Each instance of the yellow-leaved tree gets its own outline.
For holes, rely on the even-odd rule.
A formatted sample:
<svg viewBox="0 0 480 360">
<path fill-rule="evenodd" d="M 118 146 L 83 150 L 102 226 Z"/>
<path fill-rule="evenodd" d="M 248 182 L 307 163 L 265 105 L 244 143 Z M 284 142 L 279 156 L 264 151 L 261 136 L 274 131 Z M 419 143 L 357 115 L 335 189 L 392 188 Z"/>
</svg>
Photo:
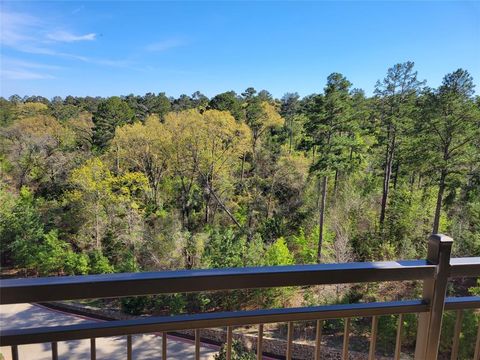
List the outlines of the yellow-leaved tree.
<svg viewBox="0 0 480 360">
<path fill-rule="evenodd" d="M 65 194 L 65 199 L 72 209 L 72 216 L 78 223 L 77 244 L 80 248 L 91 249 L 102 251 L 103 241 L 107 240 L 121 245 L 123 249 L 129 248 L 134 252 L 137 244 L 142 238 L 142 210 L 140 205 L 148 181 L 143 174 L 138 172 L 126 172 L 120 175 L 114 175 L 100 158 L 92 158 L 83 165 L 72 172 L 69 181 L 72 190 Z"/>
<path fill-rule="evenodd" d="M 121 173 L 125 171 L 137 171 L 143 173 L 148 181 L 149 194 L 149 199 L 155 207 L 162 207 L 162 197 L 160 191 L 161 185 L 168 169 L 168 163 L 172 153 L 172 134 L 166 130 L 164 125 L 155 114 L 146 118 L 145 124 L 139 123 L 123 126 L 116 129 L 115 136 L 111 143 L 110 152 L 114 160 L 117 172 Z"/>
<path fill-rule="evenodd" d="M 244 124 L 238 123 L 228 111 L 208 110 L 201 114 L 195 110 L 187 110 L 182 112 L 166 114 L 164 123 L 166 131 L 170 133 L 174 142 L 171 167 L 180 180 L 184 197 L 187 201 L 195 181 L 203 190 L 205 214 L 204 219 L 207 224 L 210 220 L 213 202 L 224 210 L 234 223 L 241 228 L 240 224 L 235 218 L 222 197 L 230 193 L 232 189 L 232 178 L 242 156 L 248 148 L 251 141 L 251 130 Z"/>
<path fill-rule="evenodd" d="M 251 143 L 252 135 L 248 126 L 237 122 L 228 111 L 208 110 L 202 113 L 194 109 L 168 113 L 161 123 L 157 117 L 149 117 L 144 124 L 138 123 L 118 128 L 112 142 L 111 153 L 114 155 L 116 166 L 120 173 L 125 170 L 142 172 L 147 178 L 153 198 L 158 206 L 161 195 L 159 189 L 162 181 L 171 180 L 178 189 L 180 209 L 183 227 L 189 229 L 192 225 L 194 208 L 198 208 L 193 195 L 202 194 L 204 202 L 203 206 L 205 213 L 204 220 L 207 224 L 211 219 L 213 203 L 222 208 L 237 226 L 242 227 L 228 208 L 225 198 L 231 193 L 234 173 L 240 164 L 242 156 L 248 149 Z"/>
</svg>

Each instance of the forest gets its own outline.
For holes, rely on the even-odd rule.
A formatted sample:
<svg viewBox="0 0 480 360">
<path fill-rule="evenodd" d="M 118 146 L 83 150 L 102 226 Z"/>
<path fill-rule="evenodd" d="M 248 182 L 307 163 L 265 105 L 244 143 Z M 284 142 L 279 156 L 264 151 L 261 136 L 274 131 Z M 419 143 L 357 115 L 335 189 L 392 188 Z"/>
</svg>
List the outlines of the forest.
<svg viewBox="0 0 480 360">
<path fill-rule="evenodd" d="M 266 90 L 247 89 L 240 94 L 230 90 L 210 98 L 197 91 L 190 96 L 168 97 L 164 92 L 110 97 L 68 97 L 17 96 L 0 99 L 0 216 L 1 268 L 15 270 L 22 276 L 46 276 L 184 269 L 280 265 L 425 258 L 428 234 L 441 232 L 454 238 L 453 256 L 480 256 L 480 97 L 475 94 L 474 80 L 467 70 L 459 69 L 445 75 L 436 89 L 429 86 L 416 71 L 413 61 L 393 65 L 376 84 L 373 96 L 368 96 L 340 73 L 331 73 L 315 94 L 302 97 L 292 92 L 277 100 Z M 330 292 L 296 288 L 234 291 L 229 294 L 178 294 L 122 299 L 123 310 L 135 314 L 164 311 L 171 313 L 346 302 L 407 297 L 420 290 L 419 286 L 391 289 L 380 284 L 375 287 L 338 286 Z M 449 291 L 478 292 L 478 287 L 459 285 Z"/>
</svg>

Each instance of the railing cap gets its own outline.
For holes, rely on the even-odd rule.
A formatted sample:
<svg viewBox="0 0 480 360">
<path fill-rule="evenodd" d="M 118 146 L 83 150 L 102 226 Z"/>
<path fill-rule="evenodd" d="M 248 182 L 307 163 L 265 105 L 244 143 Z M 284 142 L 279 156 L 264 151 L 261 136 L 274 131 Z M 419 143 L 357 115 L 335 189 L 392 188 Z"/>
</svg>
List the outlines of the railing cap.
<svg viewBox="0 0 480 360">
<path fill-rule="evenodd" d="M 446 262 L 448 267 L 449 263 L 450 255 L 453 242 L 452 238 L 446 235 L 442 234 L 431 234 L 429 238 L 428 247 L 427 260 L 432 264 L 436 265 L 442 262 Z M 441 261 L 441 257 L 443 260 Z"/>
<path fill-rule="evenodd" d="M 453 242 L 453 239 L 450 237 L 446 235 L 439 233 L 435 234 L 431 234 L 429 238 L 429 242 L 431 242 L 431 241 L 440 243 L 445 244 L 450 244 L 450 246 Z"/>
</svg>

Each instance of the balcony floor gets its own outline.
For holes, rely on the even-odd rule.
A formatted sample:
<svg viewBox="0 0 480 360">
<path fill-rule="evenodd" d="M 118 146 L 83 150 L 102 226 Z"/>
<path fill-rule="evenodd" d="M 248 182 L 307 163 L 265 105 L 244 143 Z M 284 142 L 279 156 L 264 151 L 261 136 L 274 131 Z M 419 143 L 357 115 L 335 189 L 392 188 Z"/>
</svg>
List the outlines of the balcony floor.
<svg viewBox="0 0 480 360">
<path fill-rule="evenodd" d="M 48 309 L 41 306 L 30 304 L 17 304 L 13 305 L 0 305 L 0 322 L 4 329 L 78 324 L 84 322 L 93 322 L 98 320 L 84 318 L 76 315 L 68 314 Z M 161 336 L 150 335 L 136 335 L 132 337 L 133 359 L 144 359 L 161 358 Z M 96 339 L 97 359 L 126 359 L 126 337 L 120 337 L 100 338 Z M 58 349 L 59 359 L 84 360 L 90 359 L 90 339 L 64 342 L 58 343 Z M 167 344 L 168 359 L 194 359 L 194 347 L 193 342 L 183 339 L 169 336 Z M 19 359 L 37 360 L 51 360 L 51 344 L 31 344 L 19 346 Z M 217 349 L 211 345 L 201 344 L 201 356 L 202 360 L 212 359 Z M 1 347 L 0 352 L 7 360 L 11 360 L 11 351 L 9 347 Z"/>
</svg>

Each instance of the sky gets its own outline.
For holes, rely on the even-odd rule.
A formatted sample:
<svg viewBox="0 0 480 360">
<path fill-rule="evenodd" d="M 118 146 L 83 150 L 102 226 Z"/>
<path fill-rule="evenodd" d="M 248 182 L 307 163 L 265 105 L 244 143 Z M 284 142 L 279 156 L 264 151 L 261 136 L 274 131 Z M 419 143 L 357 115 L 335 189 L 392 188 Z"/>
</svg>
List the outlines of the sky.
<svg viewBox="0 0 480 360">
<path fill-rule="evenodd" d="M 302 96 L 323 91 L 327 76 L 333 72 L 341 72 L 357 87 L 372 95 L 376 81 L 384 77 L 388 68 L 399 62 L 414 61 L 420 79 L 426 79 L 429 86 L 438 87 L 444 75 L 459 68 L 467 69 L 479 85 L 480 73 L 480 2 L 416 1 L 372 1 L 278 2 L 274 1 L 240 2 L 227 1 L 217 2 L 192 1 L 188 2 L 134 1 L 29 1 L 1 1 L 1 29 L 0 96 L 20 95 L 63 96 L 106 96 L 165 92 L 171 97 L 200 91 L 208 96 L 231 90 L 240 93 L 248 87 L 268 90 L 277 98 L 288 92 L 297 92 Z"/>
</svg>

